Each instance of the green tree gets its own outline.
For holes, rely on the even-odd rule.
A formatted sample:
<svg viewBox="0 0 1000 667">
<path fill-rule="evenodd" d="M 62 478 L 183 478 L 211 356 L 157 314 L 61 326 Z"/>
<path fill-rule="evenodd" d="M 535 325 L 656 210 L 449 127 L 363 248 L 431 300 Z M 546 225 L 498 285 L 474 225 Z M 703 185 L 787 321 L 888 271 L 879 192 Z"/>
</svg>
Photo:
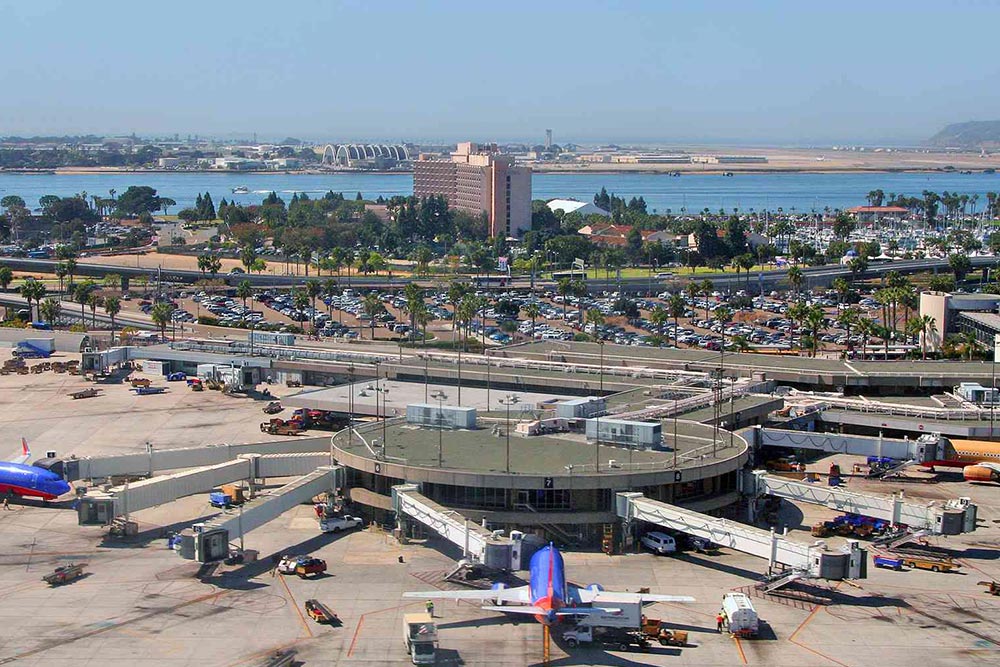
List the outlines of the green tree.
<svg viewBox="0 0 1000 667">
<path fill-rule="evenodd" d="M 30 278 L 23 283 L 19 288 L 20 293 L 27 303 L 29 312 L 29 318 L 32 308 L 32 301 L 40 305 L 42 297 L 44 299 L 47 290 L 44 284 L 32 278 Z"/>
<path fill-rule="evenodd" d="M 531 338 L 534 339 L 535 335 L 535 326 L 537 317 L 540 315 L 541 311 L 539 304 L 533 301 L 527 304 L 524 309 L 525 313 L 531 320 Z"/>
<path fill-rule="evenodd" d="M 820 340 L 819 334 L 825 323 L 825 315 L 823 310 L 818 306 L 811 306 L 807 312 L 806 319 L 810 332 L 811 342 L 811 356 L 815 357 L 817 352 Z"/>
<path fill-rule="evenodd" d="M 794 293 L 798 295 L 804 277 L 801 269 L 797 266 L 793 266 L 788 269 L 787 276 Z"/>
<path fill-rule="evenodd" d="M 833 232 L 834 236 L 842 240 L 846 240 L 856 229 L 856 222 L 851 216 L 845 213 L 841 212 L 836 218 L 833 224 Z"/>
<path fill-rule="evenodd" d="M 92 322 L 95 329 L 97 328 L 96 315 L 96 311 L 97 307 L 103 304 L 103 298 L 99 295 L 93 292 L 88 296 L 87 305 L 91 310 L 92 314 Z"/>
<path fill-rule="evenodd" d="M 679 326 L 678 322 L 679 318 L 685 314 L 687 310 L 687 303 L 681 294 L 675 292 L 668 301 L 668 306 L 669 312 L 674 322 L 674 346 L 678 347 Z"/>
<path fill-rule="evenodd" d="M 52 326 L 55 324 L 61 313 L 61 304 L 58 299 L 49 297 L 45 299 L 39 306 L 39 315 L 42 320 Z"/>
<path fill-rule="evenodd" d="M 855 307 L 851 306 L 843 309 L 837 316 L 836 321 L 845 331 L 847 342 L 846 346 L 849 351 L 852 346 L 850 339 L 852 328 L 858 323 L 860 316 L 860 311 Z"/>
<path fill-rule="evenodd" d="M 850 260 L 848 267 L 851 273 L 851 281 L 854 282 L 863 274 L 868 270 L 868 261 L 866 257 L 860 255 Z"/>
<path fill-rule="evenodd" d="M 963 281 L 970 272 L 972 267 L 971 260 L 966 254 L 954 253 L 949 256 L 948 260 L 949 266 L 954 274 L 956 283 Z"/>
<path fill-rule="evenodd" d="M 844 277 L 838 277 L 833 280 L 832 285 L 833 289 L 836 291 L 838 298 L 838 305 L 845 303 L 846 299 L 850 292 L 850 284 Z"/>
<path fill-rule="evenodd" d="M 317 280 L 308 280 L 305 285 L 306 291 L 311 303 L 310 321 L 312 330 L 315 332 L 315 305 L 316 297 L 322 293 L 322 284 Z"/>
<path fill-rule="evenodd" d="M 0 287 L 3 291 L 7 291 L 7 289 L 13 280 L 13 272 L 11 268 L 7 266 L 0 266 Z"/>
<path fill-rule="evenodd" d="M 73 293 L 73 300 L 80 304 L 81 308 L 81 321 L 85 328 L 85 307 L 89 304 L 91 292 L 96 288 L 96 284 L 92 281 L 88 280 L 75 285 Z"/>
<path fill-rule="evenodd" d="M 376 291 L 370 291 L 364 295 L 362 304 L 364 312 L 369 317 L 370 335 L 370 339 L 374 340 L 375 317 L 384 310 L 384 306 Z"/>
<path fill-rule="evenodd" d="M 173 307 L 167 303 L 161 302 L 154 305 L 150 312 L 150 316 L 154 324 L 160 329 L 161 339 L 166 340 L 165 330 L 167 325 L 172 319 Z"/>
<path fill-rule="evenodd" d="M 862 360 L 867 356 L 867 347 L 875 329 L 875 325 L 873 321 L 867 317 L 861 317 L 857 324 L 857 330 L 862 342 Z"/>
<path fill-rule="evenodd" d="M 563 313 L 563 320 L 566 321 L 568 301 L 568 297 L 572 292 L 572 281 L 567 277 L 562 277 L 557 282 L 557 292 L 560 297 L 562 297 Z"/>
<path fill-rule="evenodd" d="M 714 310 L 713 317 L 719 324 L 721 339 L 721 350 L 724 350 L 726 345 L 726 326 L 732 318 L 732 311 L 728 306 L 720 305 Z"/>
<path fill-rule="evenodd" d="M 409 316 L 411 332 L 416 332 L 417 318 L 421 311 L 426 309 L 424 298 L 424 290 L 415 283 L 407 283 L 404 289 L 404 297 L 406 301 L 406 308 Z"/>
<path fill-rule="evenodd" d="M 710 319 L 709 312 L 710 299 L 714 290 L 714 284 L 710 279 L 706 278 L 700 283 L 700 293 L 704 297 L 705 319 Z"/>
<path fill-rule="evenodd" d="M 253 296 L 253 289 L 249 280 L 241 280 L 238 285 L 236 291 L 236 296 L 242 300 L 243 309 L 247 310 L 247 300 Z"/>
<path fill-rule="evenodd" d="M 666 324 L 670 317 L 669 311 L 661 306 L 655 306 L 650 313 L 650 322 L 656 329 L 661 341 L 664 339 L 664 329 Z"/>
<path fill-rule="evenodd" d="M 119 298 L 115 296 L 107 296 L 104 300 L 104 310 L 109 317 L 111 322 L 111 338 L 113 343 L 115 337 L 116 321 L 116 316 L 121 312 L 121 303 Z"/>
</svg>

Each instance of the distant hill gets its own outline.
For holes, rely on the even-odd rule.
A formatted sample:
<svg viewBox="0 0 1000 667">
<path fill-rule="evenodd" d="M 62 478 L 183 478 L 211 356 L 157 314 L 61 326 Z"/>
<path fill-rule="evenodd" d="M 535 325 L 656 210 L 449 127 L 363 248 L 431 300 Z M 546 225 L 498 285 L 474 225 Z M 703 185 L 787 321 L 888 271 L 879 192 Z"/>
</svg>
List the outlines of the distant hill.
<svg viewBox="0 0 1000 667">
<path fill-rule="evenodd" d="M 928 140 L 928 144 L 939 147 L 988 148 L 994 148 L 1000 146 L 1000 119 L 991 121 L 969 121 L 949 125 Z"/>
</svg>

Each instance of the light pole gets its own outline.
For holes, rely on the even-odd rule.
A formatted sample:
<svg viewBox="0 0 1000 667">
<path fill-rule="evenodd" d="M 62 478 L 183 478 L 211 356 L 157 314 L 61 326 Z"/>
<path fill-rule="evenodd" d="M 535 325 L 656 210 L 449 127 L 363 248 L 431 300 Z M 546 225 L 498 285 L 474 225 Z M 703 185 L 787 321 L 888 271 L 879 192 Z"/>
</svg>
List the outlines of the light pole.
<svg viewBox="0 0 1000 667">
<path fill-rule="evenodd" d="M 498 399 L 498 403 L 506 407 L 506 472 L 510 474 L 510 407 L 520 402 L 519 397 L 515 394 L 507 394 L 504 398 Z"/>
<path fill-rule="evenodd" d="M 430 397 L 438 401 L 439 410 L 437 414 L 438 420 L 439 441 L 438 452 L 438 466 L 439 468 L 443 467 L 443 429 L 444 425 L 443 412 L 443 401 L 449 397 L 440 390 L 436 390 Z"/>
<path fill-rule="evenodd" d="M 378 398 L 380 394 L 382 397 L 382 432 L 383 452 L 387 447 L 387 397 L 390 389 L 386 386 L 382 387 L 378 387 L 378 377 L 377 375 L 375 388 L 376 394 L 376 417 L 378 420 Z M 385 382 L 387 386 L 388 380 L 388 377 L 386 377 Z"/>
</svg>

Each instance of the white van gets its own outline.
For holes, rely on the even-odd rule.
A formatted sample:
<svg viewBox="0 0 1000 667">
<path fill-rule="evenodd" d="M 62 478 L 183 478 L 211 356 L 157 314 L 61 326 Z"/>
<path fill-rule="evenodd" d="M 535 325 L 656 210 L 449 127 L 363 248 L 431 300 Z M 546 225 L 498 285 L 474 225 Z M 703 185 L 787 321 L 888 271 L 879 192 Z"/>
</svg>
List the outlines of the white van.
<svg viewBox="0 0 1000 667">
<path fill-rule="evenodd" d="M 654 531 L 644 534 L 640 540 L 643 546 L 660 555 L 676 552 L 677 548 L 675 539 L 671 536 L 661 532 Z"/>
</svg>

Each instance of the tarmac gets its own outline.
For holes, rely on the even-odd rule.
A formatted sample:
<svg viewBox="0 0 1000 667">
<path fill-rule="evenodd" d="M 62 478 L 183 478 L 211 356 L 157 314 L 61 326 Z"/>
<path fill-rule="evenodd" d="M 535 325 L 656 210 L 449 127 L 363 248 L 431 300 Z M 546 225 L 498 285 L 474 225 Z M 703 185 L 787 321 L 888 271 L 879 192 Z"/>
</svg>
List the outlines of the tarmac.
<svg viewBox="0 0 1000 667">
<path fill-rule="evenodd" d="M 401 639 L 402 615 L 423 608 L 423 601 L 402 599 L 402 592 L 457 587 L 442 580 L 461 554 L 437 539 L 402 545 L 379 526 L 341 535 L 318 533 L 312 508 L 303 504 L 245 537 L 245 546 L 260 552 L 259 562 L 205 569 L 167 549 L 166 534 L 218 513 L 203 494 L 133 514 L 141 533 L 133 538 L 109 538 L 102 527 L 80 527 L 69 505 L 18 501 L 0 515 L 0 665 L 110 667 L 140 664 L 176 667 L 223 667 L 264 664 L 275 650 L 293 649 L 302 665 L 409 665 Z M 723 593 L 751 587 L 766 570 L 766 561 L 726 550 L 710 555 L 687 553 L 662 558 L 644 552 L 612 556 L 591 552 L 565 552 L 568 580 L 581 585 L 597 582 L 606 588 L 694 596 L 694 604 L 653 604 L 645 613 L 690 634 L 689 646 L 652 648 L 646 653 L 568 647 L 554 631 L 549 665 L 639 665 L 879 667 L 998 664 L 1000 656 L 1000 598 L 987 595 L 977 581 L 1000 580 L 1000 486 L 970 485 L 953 472 L 880 482 L 849 477 L 848 488 L 891 492 L 904 488 L 908 497 L 940 500 L 966 495 L 979 505 L 980 529 L 971 535 L 930 540 L 952 551 L 962 567 L 954 574 L 869 568 L 867 580 L 821 583 L 801 589 L 830 602 L 758 596 L 752 599 L 764 623 L 760 638 L 741 641 L 716 632 L 714 620 Z M 260 402 L 179 388 L 162 396 L 136 397 L 122 385 L 109 385 L 101 397 L 73 401 L 64 395 L 83 379 L 51 373 L 0 376 L 0 439 L 14 455 L 22 431 L 37 448 L 84 454 L 141 450 L 147 437 L 164 446 L 259 440 Z M 438 600 L 435 611 L 440 637 L 439 665 L 543 665 L 542 627 L 533 621 L 515 622 L 472 604 Z M 271 555 L 307 552 L 327 560 L 327 575 L 307 580 L 271 573 Z M 784 503 L 776 529 L 790 528 L 794 537 L 809 542 L 808 526 L 836 515 L 831 509 Z M 85 578 L 51 589 L 41 576 L 69 562 L 87 562 Z M 305 615 L 303 603 L 315 597 L 339 615 L 341 626 L 317 625 Z M 849 471 L 854 458 L 841 456 L 818 460 L 810 469 L 824 472 L 832 459 Z"/>
</svg>

